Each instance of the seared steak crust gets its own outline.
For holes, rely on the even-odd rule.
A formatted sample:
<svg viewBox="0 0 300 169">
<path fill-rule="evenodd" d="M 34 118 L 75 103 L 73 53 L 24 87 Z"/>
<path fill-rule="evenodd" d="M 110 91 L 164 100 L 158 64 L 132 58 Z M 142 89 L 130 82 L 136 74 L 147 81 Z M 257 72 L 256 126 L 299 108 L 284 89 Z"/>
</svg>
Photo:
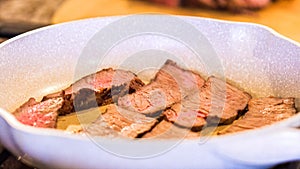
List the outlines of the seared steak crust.
<svg viewBox="0 0 300 169">
<path fill-rule="evenodd" d="M 204 114 L 208 114 L 208 119 L 207 119 L 209 123 L 221 123 L 228 124 L 235 120 L 239 112 L 245 109 L 251 97 L 249 94 L 237 88 L 230 84 L 225 82 L 220 79 L 213 77 L 209 77 L 209 78 L 201 90 L 200 97 L 200 111 Z"/>
<path fill-rule="evenodd" d="M 282 98 L 269 97 L 265 98 L 259 98 L 251 99 L 248 106 L 249 111 L 243 116 L 239 119 L 234 122 L 230 127 L 220 132 L 219 134 L 224 134 L 242 131 L 253 129 L 261 127 L 272 124 L 272 123 L 277 122 L 290 117 L 294 115 L 296 113 L 295 104 L 294 98 Z"/>
<path fill-rule="evenodd" d="M 118 97 L 122 96 L 126 94 L 134 92 L 140 89 L 144 84 L 135 74 L 129 71 L 121 70 L 115 70 L 111 68 L 107 68 L 109 69 L 104 69 L 94 74 L 88 75 L 77 81 L 69 87 L 60 92 L 50 94 L 44 97 L 43 100 L 56 97 L 63 97 L 64 101 L 63 105 L 61 109 L 59 109 L 59 114 L 62 115 L 67 114 L 72 112 L 109 104 L 117 101 Z"/>
<path fill-rule="evenodd" d="M 220 79 L 213 77 L 209 77 L 207 81 L 201 89 L 200 93 L 195 93 L 187 96 L 183 99 L 181 103 L 176 103 L 169 109 L 164 112 L 165 115 L 168 120 L 177 124 L 184 127 L 201 129 L 206 123 L 206 121 L 209 123 L 230 123 L 235 120 L 239 112 L 246 108 L 247 104 L 251 97 L 249 94 L 242 91 L 233 86 L 228 83 L 224 82 Z"/>
<path fill-rule="evenodd" d="M 169 107 L 175 103 L 179 102 L 186 96 L 192 93 L 197 93 L 204 83 L 204 79 L 197 74 L 191 71 L 182 69 L 174 62 L 168 59 L 163 66 L 158 72 L 155 77 L 150 83 L 134 93 L 125 96 L 120 98 L 118 102 L 119 106 L 123 107 L 129 110 L 138 112 L 150 115 L 158 111 L 163 110 Z"/>
<path fill-rule="evenodd" d="M 167 120 L 163 120 L 158 124 L 149 132 L 145 134 L 142 138 L 151 138 L 162 139 L 179 138 L 177 139 L 186 138 L 199 138 L 201 134 L 199 133 L 201 132 L 193 132 L 190 130 L 186 128 L 182 128 L 175 125 L 170 122 L 166 121 Z"/>
</svg>

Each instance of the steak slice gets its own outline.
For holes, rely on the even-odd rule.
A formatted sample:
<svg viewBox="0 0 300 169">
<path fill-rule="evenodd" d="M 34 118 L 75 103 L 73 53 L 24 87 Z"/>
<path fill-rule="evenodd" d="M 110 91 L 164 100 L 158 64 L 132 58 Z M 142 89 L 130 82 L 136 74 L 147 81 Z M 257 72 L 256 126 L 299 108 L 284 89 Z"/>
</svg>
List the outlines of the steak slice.
<svg viewBox="0 0 300 169">
<path fill-rule="evenodd" d="M 219 123 L 228 124 L 233 122 L 236 118 L 239 112 L 244 110 L 246 108 L 247 104 L 251 98 L 249 94 L 237 88 L 230 84 L 223 81 L 213 76 L 208 78 L 208 79 L 204 86 L 202 87 L 200 95 L 200 111 L 204 114 L 209 114 L 207 119 L 208 123 L 214 123 L 212 124 Z M 195 102 L 195 100 L 187 98 L 192 101 L 190 102 Z M 189 98 L 196 97 L 193 96 Z"/>
<path fill-rule="evenodd" d="M 272 123 L 277 122 L 290 117 L 294 115 L 296 113 L 295 104 L 294 98 L 283 98 L 267 97 L 265 98 L 259 98 L 251 99 L 248 105 L 248 107 L 249 111 L 243 116 L 239 119 L 237 120 L 229 127 L 219 132 L 219 134 L 224 134 L 242 131 L 253 129 L 261 127 L 272 124 Z"/>
<path fill-rule="evenodd" d="M 81 110 L 86 109 L 93 107 L 110 104 L 117 100 L 117 98 L 126 94 L 134 92 L 140 89 L 144 84 L 135 74 L 129 71 L 121 70 L 115 70 L 111 68 L 107 68 L 109 69 L 104 69 L 96 73 L 86 76 L 81 79 L 77 81 L 69 87 L 59 92 L 50 94 L 44 97 L 43 100 L 56 97 L 63 97 L 64 103 L 61 109 L 59 109 L 59 115 L 67 114 L 72 112 Z M 77 104 L 73 103 L 75 99 Z"/>
<path fill-rule="evenodd" d="M 86 131 L 84 131 L 92 135 L 104 136 L 107 135 L 113 135 L 117 136 L 118 135 L 127 137 L 131 138 L 135 138 L 141 134 L 146 132 L 152 129 L 152 128 L 157 122 L 156 118 L 147 117 L 144 115 L 139 113 L 126 110 L 116 106 L 117 105 L 112 104 L 108 105 L 106 111 L 94 122 L 87 126 Z"/>
<path fill-rule="evenodd" d="M 176 63 L 168 59 L 158 72 L 153 80 L 148 84 L 144 86 L 139 90 L 134 93 L 119 98 L 118 105 L 126 109 L 150 115 L 169 107 L 175 103 L 180 102 L 182 98 L 192 93 L 198 92 L 205 82 L 204 79 L 197 74 L 191 71 L 180 68 Z"/>
<path fill-rule="evenodd" d="M 158 124 L 149 132 L 145 134 L 142 138 L 155 138 L 162 139 L 179 138 L 177 139 L 184 138 L 199 138 L 200 136 L 200 132 L 194 132 L 190 130 L 185 128 L 181 128 L 165 120 L 163 120 Z"/>
<path fill-rule="evenodd" d="M 50 99 L 42 102 L 38 102 L 33 98 L 31 98 L 25 103 L 13 112 L 17 120 L 24 124 L 36 127 L 49 128 L 55 128 L 58 114 L 58 110 L 62 107 L 63 103 L 63 99 L 61 97 L 58 97 Z"/>
<path fill-rule="evenodd" d="M 165 115 L 168 120 L 178 125 L 185 127 L 197 129 L 201 129 L 206 123 L 206 122 L 215 124 L 219 122 L 222 123 L 231 123 L 237 117 L 238 113 L 246 108 L 247 104 L 251 97 L 250 95 L 244 92 L 229 84 L 224 82 L 220 79 L 213 77 L 209 77 L 205 85 L 201 88 L 201 92 L 189 95 L 180 103 L 175 104 L 169 109 L 164 112 Z"/>
<path fill-rule="evenodd" d="M 144 83 L 133 73 L 132 72 L 119 69 L 115 70 L 111 68 L 107 68 L 90 75 L 86 76 L 81 79 L 77 81 L 65 90 L 65 94 L 70 94 L 78 92 L 80 89 L 84 88 L 88 88 L 93 90 L 99 92 L 105 89 L 112 89 L 113 94 L 118 94 L 122 95 L 126 94 L 130 91 L 132 92 L 139 89 L 140 87 L 144 85 Z M 127 90 L 122 90 L 122 89 L 126 89 Z M 117 87 L 122 87 L 120 88 Z"/>
<path fill-rule="evenodd" d="M 168 121 L 173 122 L 178 125 L 183 127 L 196 129 L 198 130 L 202 128 L 206 123 L 205 117 L 206 119 L 207 115 L 208 114 L 203 114 L 203 113 L 199 111 L 199 106 L 196 107 L 188 106 L 190 104 L 186 103 L 181 105 L 182 104 L 178 103 L 176 104 L 175 104 L 170 108 L 165 111 L 164 110 L 164 115 L 165 115 Z"/>
</svg>

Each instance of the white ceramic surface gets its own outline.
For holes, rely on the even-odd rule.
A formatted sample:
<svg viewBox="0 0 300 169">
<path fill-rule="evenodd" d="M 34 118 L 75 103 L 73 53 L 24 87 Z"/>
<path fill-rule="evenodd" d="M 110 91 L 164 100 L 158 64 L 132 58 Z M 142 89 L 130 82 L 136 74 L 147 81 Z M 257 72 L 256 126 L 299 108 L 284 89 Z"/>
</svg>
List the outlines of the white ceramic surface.
<svg viewBox="0 0 300 169">
<path fill-rule="evenodd" d="M 27 33 L 7 41 L 0 45 L 0 65 L 1 71 L 0 98 L 0 141 L 2 145 L 29 164 L 41 168 L 265 168 L 283 162 L 291 160 L 300 160 L 300 130 L 294 127 L 300 126 L 300 114 L 282 122 L 260 129 L 232 135 L 208 138 L 205 142 L 200 144 L 200 140 L 184 140 L 170 150 L 160 155 L 146 158 L 128 158 L 115 155 L 101 149 L 87 137 L 68 134 L 62 131 L 35 128 L 21 124 L 9 113 L 30 97 L 39 97 L 67 86 L 80 75 L 73 75 L 78 67 L 78 62 L 83 54 L 91 55 L 100 49 L 85 48 L 89 41 L 98 31 L 123 17 L 108 17 L 83 20 L 51 26 Z M 177 17 L 196 29 L 207 38 L 219 59 L 227 79 L 249 92 L 254 96 L 287 96 L 296 97 L 298 106 L 300 95 L 300 48 L 299 44 L 283 37 L 269 28 L 254 24 L 229 22 L 191 17 Z M 194 60 L 193 52 L 180 43 L 171 41 L 164 36 L 150 35 L 141 35 L 122 42 L 112 48 L 100 66 L 117 66 L 121 60 L 125 68 L 131 68 L 132 65 L 127 63 L 137 50 L 162 49 L 192 69 L 204 72 L 205 76 L 215 73 L 208 71 Z M 111 144 L 121 149 L 129 145 L 141 150 L 149 149 L 175 140 L 155 140 L 133 143 L 127 140 L 110 140 L 106 138 L 96 138 L 107 144 Z M 87 69 L 82 74 L 87 74 L 92 69 Z M 149 57 L 146 52 L 142 57 Z M 132 68 L 137 72 L 138 66 Z M 100 46 L 107 42 L 99 42 Z M 94 63 L 87 62 L 92 67 Z"/>
</svg>

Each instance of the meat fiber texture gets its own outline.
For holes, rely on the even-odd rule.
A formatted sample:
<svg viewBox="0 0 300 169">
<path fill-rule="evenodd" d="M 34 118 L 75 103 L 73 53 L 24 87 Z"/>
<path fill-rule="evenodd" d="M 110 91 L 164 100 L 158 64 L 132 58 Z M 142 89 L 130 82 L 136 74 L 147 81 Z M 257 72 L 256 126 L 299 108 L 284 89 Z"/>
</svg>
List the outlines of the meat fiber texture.
<svg viewBox="0 0 300 169">
<path fill-rule="evenodd" d="M 224 124 L 228 124 L 235 120 L 239 113 L 246 108 L 247 104 L 251 97 L 248 93 L 242 91 L 230 84 L 225 82 L 222 80 L 215 77 L 209 77 L 205 83 L 200 90 L 200 92 L 189 95 L 180 103 L 174 104 L 171 108 L 166 110 L 164 114 L 168 120 L 180 126 L 189 128 L 200 129 L 209 122 L 211 124 L 216 124 L 220 123 Z"/>
<path fill-rule="evenodd" d="M 180 68 L 176 63 L 168 59 L 163 66 L 158 72 L 153 80 L 148 84 L 144 86 L 138 90 L 134 93 L 119 98 L 118 103 L 119 106 L 129 110 L 139 112 L 148 115 L 154 114 L 169 107 L 174 104 L 179 102 L 185 97 L 193 93 L 198 93 L 203 85 L 205 80 L 197 74 L 191 71 Z"/>
<path fill-rule="evenodd" d="M 208 115 L 207 121 L 210 123 L 217 123 L 228 124 L 233 122 L 236 118 L 239 112 L 243 111 L 246 107 L 248 103 L 251 98 L 251 95 L 241 90 L 227 82 L 220 79 L 212 76 L 207 81 L 201 89 L 200 96 L 200 107 L 199 111 L 203 113 Z M 189 99 L 191 103 L 196 99 Z M 196 96 L 192 96 L 192 98 Z"/>
<path fill-rule="evenodd" d="M 20 107 L 13 113 L 19 121 L 25 124 L 37 127 L 55 128 L 56 124 L 57 116 L 66 114 L 98 106 L 110 104 L 120 96 L 133 92 L 145 84 L 135 75 L 135 74 L 129 71 L 121 70 L 115 70 L 111 68 L 107 68 L 109 69 L 104 69 L 94 74 L 89 75 L 77 81 L 69 87 L 61 91 L 44 96 L 41 102 L 38 102 L 33 98 L 30 99 Z"/>
<path fill-rule="evenodd" d="M 191 105 L 189 103 L 183 104 L 178 103 L 176 104 L 175 104 L 170 108 L 165 111 L 164 112 L 163 114 L 165 115 L 167 120 L 176 124 L 182 127 L 191 128 L 193 128 L 199 130 L 205 125 L 207 124 L 205 119 L 207 116 L 207 114 L 203 114 L 203 113 L 199 111 L 199 105 L 194 105 L 194 107 L 190 107 L 187 105 Z"/>
<path fill-rule="evenodd" d="M 126 110 L 116 106 L 117 105 L 111 104 L 109 106 L 108 104 L 106 111 L 94 122 L 90 124 L 88 124 L 85 128 L 85 132 L 94 136 L 107 136 L 111 137 L 122 136 L 129 138 L 135 138 L 140 134 L 144 133 L 150 130 L 157 122 L 156 118 L 147 117 L 144 115 L 139 113 Z"/>
<path fill-rule="evenodd" d="M 105 105 L 112 103 L 118 99 L 118 97 L 122 96 L 128 93 L 131 93 L 137 90 L 145 84 L 133 73 L 129 71 L 121 70 L 115 70 L 111 68 L 107 68 L 95 73 L 84 77 L 74 83 L 69 87 L 61 91 L 47 95 L 42 100 L 46 100 L 50 98 L 61 97 L 65 100 L 64 101 L 62 108 L 58 110 L 61 115 L 94 107 Z"/>
<path fill-rule="evenodd" d="M 224 134 L 242 131 L 258 128 L 286 119 L 294 115 L 296 112 L 295 106 L 295 102 L 294 98 L 280 98 L 268 97 L 266 98 L 259 98 L 251 99 L 248 106 L 249 111 L 243 116 L 239 119 L 237 120 L 229 127 L 220 132 L 219 134 Z"/>
<path fill-rule="evenodd" d="M 33 98 L 31 98 L 25 103 L 13 112 L 17 120 L 24 124 L 36 127 L 49 128 L 55 128 L 58 115 L 58 110 L 62 107 L 63 101 L 63 100 L 60 96 L 56 98 L 49 99 L 47 100 L 42 102 L 38 102 Z"/>
<path fill-rule="evenodd" d="M 65 94 L 69 94 L 77 92 L 81 89 L 84 88 L 88 88 L 93 90 L 97 92 L 99 92 L 105 89 L 109 89 L 114 87 L 123 86 L 127 89 L 128 92 L 130 86 L 131 88 L 135 90 L 143 86 L 143 82 L 139 79 L 137 77 L 135 74 L 129 71 L 117 69 L 117 70 L 111 68 L 107 68 L 97 72 L 97 73 L 86 76 L 77 81 L 72 85 L 66 89 L 64 90 Z M 128 93 L 123 93 L 126 94 Z"/>
<path fill-rule="evenodd" d="M 147 85 L 146 85 L 136 92 L 120 98 L 118 102 L 119 106 L 129 110 L 139 112 L 147 115 L 151 115 L 157 112 L 165 110 L 163 113 L 166 117 L 168 121 L 172 122 L 180 126 L 189 128 L 200 129 L 205 125 L 207 120 L 211 123 L 219 123 L 228 124 L 235 120 L 239 112 L 244 110 L 246 108 L 247 104 L 251 97 L 248 93 L 242 91 L 230 84 L 223 81 L 223 80 L 213 77 L 208 78 L 207 82 L 199 75 L 191 71 L 180 68 L 174 61 L 167 60 L 163 67 L 159 70 L 154 79 Z"/>
</svg>

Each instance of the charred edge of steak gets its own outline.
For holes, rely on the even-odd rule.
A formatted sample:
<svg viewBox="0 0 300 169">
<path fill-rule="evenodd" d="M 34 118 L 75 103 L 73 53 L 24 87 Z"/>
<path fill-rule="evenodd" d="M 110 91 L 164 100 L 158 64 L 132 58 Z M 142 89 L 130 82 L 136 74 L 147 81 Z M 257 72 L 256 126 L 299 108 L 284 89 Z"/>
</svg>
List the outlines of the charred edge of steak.
<svg viewBox="0 0 300 169">
<path fill-rule="evenodd" d="M 116 86 L 112 86 L 112 88 L 106 88 L 99 92 L 91 89 L 87 88 L 80 89 L 77 93 L 74 94 L 74 104 L 73 102 L 76 111 L 84 110 L 87 109 L 95 107 L 102 106 L 114 103 L 116 103 L 119 97 L 123 96 L 127 94 L 135 91 L 138 90 L 143 83 L 138 79 L 133 81 L 136 81 L 134 82 L 131 81 L 132 85 L 122 84 L 124 85 Z"/>
<path fill-rule="evenodd" d="M 233 120 L 236 120 L 245 115 L 249 110 L 248 105 L 249 107 L 248 103 L 245 108 L 246 109 L 240 110 L 239 109 L 238 114 L 237 117 Z"/>
<path fill-rule="evenodd" d="M 178 127 L 179 128 L 192 130 L 190 131 L 194 132 L 198 132 L 202 130 L 204 126 L 205 125 L 201 126 L 193 126 L 189 128 L 186 127 L 178 124 L 174 122 L 168 121 L 168 119 L 164 119 L 169 122 L 170 122 L 174 125 Z"/>
<path fill-rule="evenodd" d="M 63 99 L 62 107 L 59 109 L 58 110 L 58 114 L 61 115 L 70 114 L 68 113 L 74 112 L 74 108 L 73 103 L 72 94 L 65 94 L 65 91 L 63 90 L 58 92 L 50 94 L 49 94 L 45 96 L 42 98 L 41 102 L 51 99 L 55 98 L 62 97 Z"/>
<path fill-rule="evenodd" d="M 205 125 L 201 126 L 193 126 L 189 127 L 183 126 L 179 124 L 178 124 L 175 122 L 169 120 L 168 118 L 164 117 L 164 121 L 165 120 L 171 123 L 177 127 L 179 128 L 191 130 L 193 132 L 197 132 L 201 131 L 204 126 Z"/>
<path fill-rule="evenodd" d="M 249 110 L 248 109 L 248 104 L 245 109 L 241 110 L 238 110 L 237 116 L 235 116 L 231 118 L 225 120 L 221 123 L 218 124 L 218 126 L 222 126 L 231 124 L 237 120 L 241 117 L 245 115 Z M 210 126 L 215 126 L 217 121 L 219 121 L 222 119 L 216 116 L 209 116 L 206 119 L 208 128 Z"/>
<path fill-rule="evenodd" d="M 134 79 L 130 81 L 129 88 L 129 89 L 128 93 L 130 94 L 135 92 L 145 85 L 145 83 L 140 79 L 136 77 L 134 77 Z"/>
<path fill-rule="evenodd" d="M 208 79 L 201 92 L 202 97 L 200 102 L 202 103 L 204 109 L 209 112 L 207 120 L 210 123 L 214 124 L 212 123 L 230 124 L 237 118 L 238 114 L 244 111 L 248 103 L 251 98 L 251 95 L 244 91 L 239 89 L 233 85 L 227 82 L 225 82 L 211 75 Z M 223 101 L 224 103 L 223 108 L 218 105 L 219 101 L 222 105 Z M 211 108 L 218 109 L 213 111 L 212 112 Z M 216 113 L 218 112 L 223 112 L 220 114 Z"/>
<path fill-rule="evenodd" d="M 174 139 L 193 138 L 199 138 L 201 135 L 201 133 L 192 131 L 186 128 L 182 128 L 175 125 L 171 122 L 167 121 L 164 119 L 158 123 L 152 130 L 146 133 L 143 137 L 143 138 L 147 139 L 151 138 L 166 139 L 170 139 L 170 138 Z"/>
<path fill-rule="evenodd" d="M 27 102 L 24 103 L 11 114 L 14 114 L 15 115 L 23 111 L 23 109 L 27 109 L 27 108 L 35 105 L 39 103 L 40 102 L 37 102 L 34 98 L 30 98 Z"/>
<path fill-rule="evenodd" d="M 73 104 L 74 108 L 75 111 L 79 111 L 84 110 L 95 107 L 101 106 L 107 103 L 111 103 L 112 101 L 110 93 L 111 93 L 110 90 L 106 89 L 100 92 L 95 92 L 94 90 L 87 88 L 82 88 L 84 89 L 80 89 L 74 96 Z"/>
<path fill-rule="evenodd" d="M 62 107 L 58 110 L 59 115 L 63 115 L 68 114 L 72 112 L 74 112 L 74 108 L 73 103 L 72 95 L 70 94 L 65 95 L 63 90 L 63 101 L 64 99 Z"/>
<path fill-rule="evenodd" d="M 44 101 L 52 98 L 63 97 L 65 96 L 65 92 L 64 91 L 60 91 L 58 92 L 49 94 L 43 97 L 41 101 Z"/>
<path fill-rule="evenodd" d="M 160 110 L 151 114 L 145 114 L 145 116 L 155 118 L 160 118 L 163 114 L 164 110 Z"/>
<path fill-rule="evenodd" d="M 300 112 L 300 98 L 295 98 L 295 105 L 297 112 Z"/>
<path fill-rule="evenodd" d="M 129 71 L 119 70 L 115 70 L 111 68 L 107 68 L 90 75 L 88 75 L 78 80 L 67 88 L 59 92 L 54 93 L 44 96 L 42 100 L 43 101 L 47 100 L 52 98 L 63 97 L 64 100 L 62 108 L 58 110 L 59 115 L 63 115 L 68 114 L 74 112 L 76 106 L 76 110 L 82 110 L 98 106 L 106 105 L 117 101 L 118 97 L 128 94 L 132 93 L 140 89 L 144 84 L 135 74 Z M 98 82 L 99 84 L 103 78 L 104 80 L 104 86 L 97 86 Z M 110 80 L 116 83 L 114 84 L 110 84 Z M 96 84 L 96 89 L 92 88 Z M 86 99 L 83 97 L 87 97 Z M 76 99 L 76 101 L 73 100 Z"/>
<path fill-rule="evenodd" d="M 65 115 L 71 113 L 75 111 L 79 111 L 84 110 L 95 107 L 106 105 L 117 102 L 118 98 L 125 95 L 129 93 L 130 95 L 133 91 L 134 92 L 144 85 L 144 83 L 139 79 L 135 78 L 135 79 L 131 81 L 129 86 L 125 84 L 118 86 L 112 86 L 112 88 L 106 88 L 101 91 L 98 92 L 88 88 L 83 88 L 78 91 L 78 92 L 71 94 L 67 94 L 63 91 L 52 94 L 46 96 L 41 100 L 47 100 L 54 97 L 63 97 L 64 100 L 63 105 L 58 111 L 60 116 L 61 115 Z"/>
<path fill-rule="evenodd" d="M 218 134 L 224 134 L 242 131 L 258 128 L 265 126 L 270 125 L 274 123 L 290 117 L 296 113 L 294 98 L 281 98 L 268 97 L 264 98 L 259 98 L 251 99 L 248 104 L 248 108 L 250 110 L 244 115 L 233 123 L 232 125 L 225 129 L 219 132 Z"/>
<path fill-rule="evenodd" d="M 137 134 L 139 135 L 135 138 L 141 138 L 145 135 L 153 130 L 153 128 L 155 128 L 163 119 L 164 121 L 164 117 L 165 118 L 163 114 L 162 114 L 156 118 L 157 121 L 156 122 L 151 128 L 151 129 L 143 133 Z"/>
<path fill-rule="evenodd" d="M 90 108 L 102 106 L 114 103 L 116 97 L 119 97 L 118 93 L 119 94 L 123 92 L 124 85 L 118 87 L 114 87 L 111 89 L 103 89 L 102 91 L 98 92 L 91 89 L 87 88 L 80 89 L 77 93 L 73 94 L 73 98 L 69 98 L 68 100 L 71 104 L 72 102 L 73 110 L 74 111 L 78 111 L 85 110 Z"/>
<path fill-rule="evenodd" d="M 220 117 L 216 116 L 208 116 L 206 119 L 208 127 L 209 126 L 213 126 L 217 124 L 220 125 L 225 125 L 232 124 L 237 118 L 237 116 L 232 116 L 229 118 L 224 119 Z"/>
</svg>

